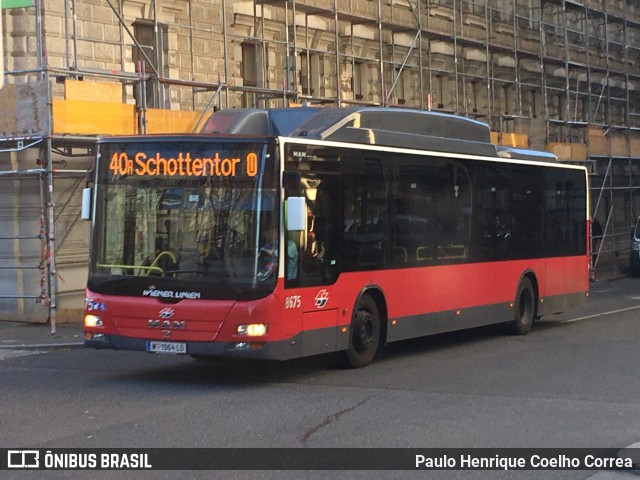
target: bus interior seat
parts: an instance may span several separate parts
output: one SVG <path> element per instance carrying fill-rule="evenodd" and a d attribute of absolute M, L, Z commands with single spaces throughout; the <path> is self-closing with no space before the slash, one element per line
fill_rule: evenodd
<path fill-rule="evenodd" d="M 416 259 L 419 261 L 432 260 L 433 258 L 431 254 L 432 248 L 433 247 L 427 246 L 418 246 L 416 250 Z"/>
<path fill-rule="evenodd" d="M 405 247 L 399 246 L 394 246 L 393 248 L 394 260 L 394 264 L 403 263 L 407 263 L 408 261 L 408 255 L 407 250 Z"/>

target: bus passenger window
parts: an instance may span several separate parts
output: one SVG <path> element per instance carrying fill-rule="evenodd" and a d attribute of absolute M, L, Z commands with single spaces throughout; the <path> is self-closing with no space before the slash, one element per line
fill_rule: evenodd
<path fill-rule="evenodd" d="M 407 264 L 423 264 L 434 260 L 432 231 L 433 223 L 433 199 L 434 195 L 432 181 L 435 171 L 434 166 L 432 162 L 425 164 L 402 165 L 398 167 L 394 184 L 394 198 L 392 220 L 392 231 L 394 259 L 394 266 L 401 267 Z"/>
<path fill-rule="evenodd" d="M 352 271 L 380 268 L 385 268 L 386 253 L 395 255 L 391 250 L 390 242 L 387 242 L 387 209 L 385 184 L 380 165 L 372 162 L 366 169 L 367 175 L 348 176 L 345 180 L 344 203 L 344 250 L 345 269 Z"/>

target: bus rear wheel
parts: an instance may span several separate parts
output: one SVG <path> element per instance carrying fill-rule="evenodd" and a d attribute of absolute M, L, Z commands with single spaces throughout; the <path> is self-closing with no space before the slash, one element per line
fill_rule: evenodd
<path fill-rule="evenodd" d="M 519 335 L 526 335 L 530 330 L 536 315 L 536 302 L 534 286 L 529 278 L 524 277 L 521 281 L 517 290 L 514 307 L 514 318 L 508 326 L 512 334 Z"/>
<path fill-rule="evenodd" d="M 372 361 L 380 345 L 381 327 L 380 317 L 377 305 L 371 296 L 365 295 L 358 302 L 354 310 L 350 330 L 349 348 L 344 352 L 344 362 L 347 367 L 354 368 L 360 368 L 369 365 Z"/>

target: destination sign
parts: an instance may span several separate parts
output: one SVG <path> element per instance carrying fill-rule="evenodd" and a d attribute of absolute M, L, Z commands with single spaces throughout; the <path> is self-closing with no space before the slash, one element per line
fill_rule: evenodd
<path fill-rule="evenodd" d="M 176 176 L 199 177 L 207 176 L 226 177 L 234 177 L 244 172 L 250 177 L 256 176 L 258 169 L 258 158 L 256 153 L 248 153 L 244 158 L 238 157 L 231 158 L 222 156 L 217 151 L 208 157 L 193 155 L 189 152 L 179 152 L 174 156 L 166 159 L 159 151 L 150 156 L 143 152 L 135 153 L 132 157 L 125 152 L 115 152 L 110 159 L 109 169 L 116 176 Z"/>

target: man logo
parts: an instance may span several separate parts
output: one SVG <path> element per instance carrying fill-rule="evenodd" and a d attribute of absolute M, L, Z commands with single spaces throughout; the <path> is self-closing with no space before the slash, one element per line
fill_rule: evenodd
<path fill-rule="evenodd" d="M 7 463 L 8 468 L 22 469 L 29 468 L 39 468 L 39 450 L 8 450 L 8 454 Z"/>
<path fill-rule="evenodd" d="M 167 319 L 171 318 L 174 314 L 175 313 L 174 309 L 170 308 L 166 307 L 168 308 L 163 308 L 159 313 L 159 317 L 163 319 Z"/>

